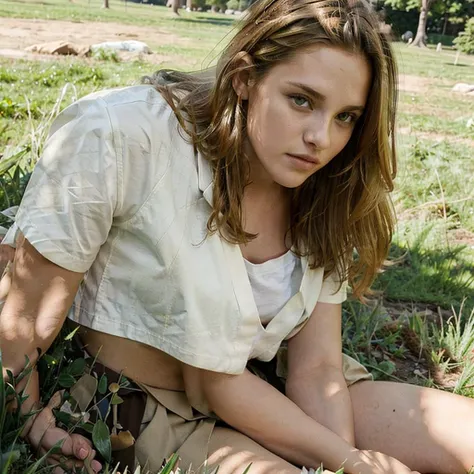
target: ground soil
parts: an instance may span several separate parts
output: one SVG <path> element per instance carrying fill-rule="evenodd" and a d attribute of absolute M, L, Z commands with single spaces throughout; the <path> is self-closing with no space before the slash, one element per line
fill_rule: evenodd
<path fill-rule="evenodd" d="M 383 306 L 390 318 L 383 328 L 386 335 L 397 334 L 406 350 L 402 356 L 396 357 L 386 351 L 383 355 L 384 360 L 390 360 L 396 365 L 396 370 L 392 377 L 387 378 L 393 380 L 424 385 L 433 385 L 445 389 L 453 389 L 462 372 L 461 365 L 452 355 L 447 352 L 447 348 L 443 349 L 442 361 L 450 361 L 449 370 L 443 370 L 441 366 L 434 362 L 431 356 L 432 348 L 423 344 L 418 334 L 409 327 L 409 316 L 415 313 L 421 317 L 425 324 L 434 324 L 440 327 L 441 321 L 447 322 L 453 315 L 452 311 L 443 309 L 435 305 L 400 301 L 384 301 Z M 381 351 L 376 347 L 377 352 Z"/>
<path fill-rule="evenodd" d="M 412 75 L 399 74 L 399 81 L 398 79 L 399 90 L 407 92 L 415 92 L 419 93 L 424 92 L 429 89 L 429 87 L 432 82 L 430 79 Z"/>
<path fill-rule="evenodd" d="M 65 41 L 79 45 L 90 45 L 108 41 L 136 40 L 146 42 L 153 50 L 153 45 L 188 45 L 189 41 L 178 36 L 161 31 L 157 28 L 108 22 L 81 22 L 21 19 L 13 18 L 2 18 L 0 24 L 0 56 L 9 57 L 17 59 L 42 60 L 50 60 L 52 55 L 46 55 L 26 52 L 25 48 L 37 44 L 61 41 Z M 158 63 L 170 58 L 163 55 L 152 54 L 144 56 L 146 60 L 154 63 Z"/>

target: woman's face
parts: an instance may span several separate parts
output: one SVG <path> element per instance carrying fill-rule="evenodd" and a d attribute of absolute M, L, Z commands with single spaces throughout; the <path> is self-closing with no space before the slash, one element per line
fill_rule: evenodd
<path fill-rule="evenodd" d="M 248 101 L 247 118 L 247 139 L 245 148 L 250 160 L 252 181 L 270 181 L 289 188 L 297 187 L 335 157 L 348 143 L 357 121 L 363 113 L 371 83 L 371 67 L 363 56 L 351 53 L 339 48 L 320 44 L 298 52 L 289 60 L 275 66 L 256 84 L 243 84 L 238 91 Z"/>

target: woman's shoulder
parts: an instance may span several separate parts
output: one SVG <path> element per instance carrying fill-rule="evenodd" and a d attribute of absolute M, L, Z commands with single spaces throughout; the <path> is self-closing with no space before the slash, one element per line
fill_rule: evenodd
<path fill-rule="evenodd" d="M 154 155 L 162 148 L 173 154 L 176 149 L 182 151 L 181 155 L 193 155 L 192 149 L 185 139 L 176 116 L 173 110 L 160 92 L 153 85 L 137 85 L 113 89 L 108 89 L 95 92 L 84 97 L 76 103 L 81 109 L 100 109 L 102 115 L 109 125 L 115 142 L 121 149 L 121 153 L 129 152 Z"/>
<path fill-rule="evenodd" d="M 101 90 L 88 95 L 79 100 L 78 103 L 100 103 L 105 109 L 112 123 L 112 128 L 119 128 L 119 131 L 126 131 L 131 132 L 146 129 L 148 125 L 149 127 L 158 126 L 171 121 L 175 118 L 172 109 L 160 92 L 150 85 L 138 85 L 119 88 Z"/>
<path fill-rule="evenodd" d="M 116 88 L 104 89 L 94 92 L 83 97 L 78 101 L 88 101 L 99 100 L 109 107 L 133 107 L 141 104 L 158 105 L 169 106 L 159 91 L 151 85 L 144 84 L 142 85 L 135 85 Z"/>

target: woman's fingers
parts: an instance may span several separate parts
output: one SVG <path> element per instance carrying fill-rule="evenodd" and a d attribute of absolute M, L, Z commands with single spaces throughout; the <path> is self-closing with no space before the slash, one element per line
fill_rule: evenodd
<path fill-rule="evenodd" d="M 93 471 L 98 472 L 102 469 L 102 465 L 94 459 L 96 451 L 92 449 L 92 445 L 90 441 L 82 436 L 77 434 L 70 434 L 59 428 L 55 427 L 47 430 L 44 434 L 41 444 L 41 448 L 46 452 L 48 451 L 62 441 L 61 448 L 61 454 L 52 456 L 53 458 L 61 460 L 61 458 L 67 457 L 74 461 L 76 466 L 82 466 L 87 459 Z"/>
<path fill-rule="evenodd" d="M 51 427 L 45 431 L 43 436 L 41 440 L 41 448 L 47 451 L 55 447 L 59 447 L 63 455 L 68 456 L 73 456 L 73 443 L 70 436 L 67 432 L 60 428 L 55 427 Z M 75 456 L 79 459 L 81 458 Z"/>
<path fill-rule="evenodd" d="M 71 451 L 68 455 L 73 455 L 77 458 L 81 460 L 85 460 L 89 456 L 92 451 L 92 444 L 89 440 L 82 436 L 77 434 L 70 434 L 71 446 Z"/>
<path fill-rule="evenodd" d="M 63 454 L 49 454 L 47 460 L 48 464 L 55 467 L 53 472 L 57 472 L 59 474 L 65 473 L 64 469 L 68 469 L 68 472 L 75 469 L 77 471 L 85 467 L 87 474 L 93 474 L 98 473 L 102 469 L 102 465 L 98 461 L 94 460 L 90 461 L 96 453 L 93 449 L 90 454 L 91 454 L 91 458 L 88 460 L 80 461 L 75 458 L 67 457 Z M 40 450 L 40 455 L 42 456 L 46 455 L 49 451 L 42 448 Z"/>
<path fill-rule="evenodd" d="M 49 460 L 56 464 L 59 462 L 65 462 L 65 466 L 69 468 L 86 466 L 90 471 L 89 466 L 94 472 L 99 472 L 102 468 L 101 464 L 95 460 L 96 451 L 92 447 L 92 443 L 86 438 L 78 434 L 71 434 L 60 428 L 56 427 L 56 420 L 52 410 L 60 406 L 62 398 L 62 392 L 57 392 L 53 396 L 47 406 L 38 414 L 28 435 L 29 440 L 32 445 L 40 451 L 43 455 L 55 447 L 59 447 L 60 451 L 50 455 Z M 61 474 L 64 470 L 58 465 L 55 469 L 56 474 Z"/>
<path fill-rule="evenodd" d="M 44 407 L 41 411 L 36 417 L 32 426 L 28 434 L 28 438 L 33 447 L 38 448 L 42 443 L 42 439 L 45 435 L 46 431 L 55 426 L 56 422 L 54 415 L 52 411 L 49 407 Z"/>
<path fill-rule="evenodd" d="M 83 463 L 79 461 L 68 458 L 61 454 L 49 454 L 47 459 L 47 463 L 52 467 L 54 467 L 53 472 L 60 474 L 67 472 L 65 470 L 69 471 L 73 471 L 74 469 L 78 469 L 82 468 Z M 42 456 L 46 455 L 49 451 L 40 448 L 40 455 Z"/>
<path fill-rule="evenodd" d="M 28 438 L 31 444 L 36 448 L 40 446 L 42 438 L 47 430 L 56 426 L 56 420 L 52 410 L 60 406 L 63 391 L 55 393 L 46 407 L 43 408 L 36 416 L 32 426 L 28 434 Z"/>
<path fill-rule="evenodd" d="M 75 454 L 75 456 L 84 461 L 89 461 L 92 468 L 95 472 L 99 472 L 102 468 L 102 465 L 98 461 L 94 459 L 96 455 L 96 451 L 92 449 L 92 443 L 87 439 L 80 435 L 76 434 L 72 434 L 71 437 L 73 445 L 73 451 Z"/>

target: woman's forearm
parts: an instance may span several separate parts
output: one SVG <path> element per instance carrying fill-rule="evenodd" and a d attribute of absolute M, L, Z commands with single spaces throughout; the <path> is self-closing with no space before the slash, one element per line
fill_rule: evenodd
<path fill-rule="evenodd" d="M 338 435 L 351 445 L 355 446 L 354 424 L 351 398 L 344 377 L 340 369 L 329 367 L 322 367 L 309 374 L 288 380 L 286 386 L 286 395 L 309 416 Z"/>
<path fill-rule="evenodd" d="M 317 468 L 322 461 L 326 469 L 337 470 L 350 458 L 349 465 L 357 454 L 357 450 L 342 438 L 307 415 L 294 403 L 267 383 L 247 371 L 243 375 L 229 376 L 219 374 L 206 376 L 203 382 L 204 392 L 210 409 L 231 426 L 250 437 L 271 451 L 296 465 Z"/>

